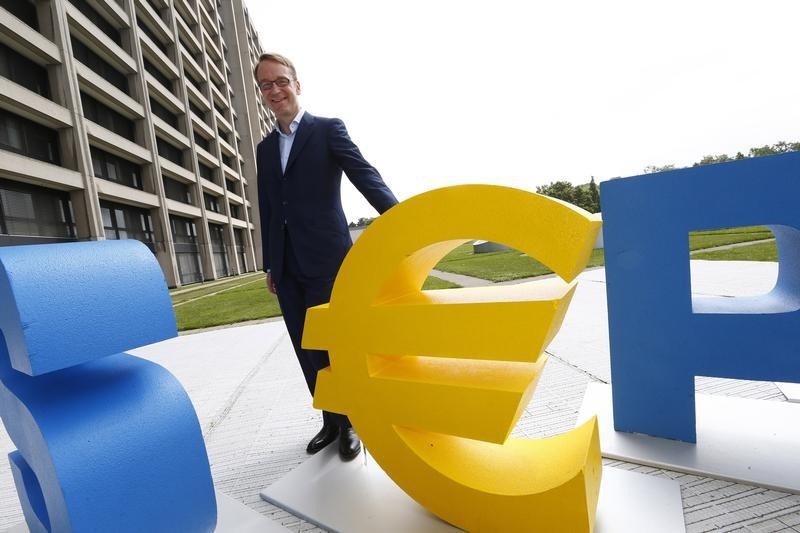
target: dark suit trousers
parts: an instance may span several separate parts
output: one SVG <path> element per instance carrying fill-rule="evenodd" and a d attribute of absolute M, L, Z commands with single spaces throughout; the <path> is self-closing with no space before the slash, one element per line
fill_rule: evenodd
<path fill-rule="evenodd" d="M 301 344 L 307 308 L 329 302 L 335 278 L 311 278 L 305 275 L 297 260 L 287 230 L 285 236 L 284 266 L 283 274 L 276 288 L 280 307 L 297 357 L 312 397 L 315 390 L 317 371 L 330 365 L 328 351 L 302 349 Z M 343 427 L 351 427 L 349 419 L 344 415 L 323 411 L 323 419 L 326 424 L 331 423 Z"/>

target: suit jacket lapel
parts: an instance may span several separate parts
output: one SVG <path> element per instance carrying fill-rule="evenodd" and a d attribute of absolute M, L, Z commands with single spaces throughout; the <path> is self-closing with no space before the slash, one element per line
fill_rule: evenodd
<path fill-rule="evenodd" d="M 288 173 L 293 163 L 311 135 L 314 125 L 314 117 L 307 112 L 304 113 L 297 130 L 287 163 L 285 173 Z"/>
<path fill-rule="evenodd" d="M 277 130 L 273 128 L 273 131 L 267 136 L 265 150 L 266 162 L 272 165 L 270 173 L 278 177 L 282 176 L 281 161 L 280 155 L 279 138 Z"/>

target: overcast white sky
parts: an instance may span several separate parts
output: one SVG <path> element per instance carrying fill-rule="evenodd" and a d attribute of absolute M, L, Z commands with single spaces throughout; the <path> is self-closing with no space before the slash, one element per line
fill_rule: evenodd
<path fill-rule="evenodd" d="M 503 184 L 533 191 L 539 185 L 562 179 L 577 183 L 641 174 L 646 165 L 688 165 L 708 154 L 730 154 L 779 141 L 800 141 L 799 0 L 604 0 L 564 0 L 544 2 L 512 0 L 406 0 L 398 2 L 375 0 L 245 0 L 264 49 L 289 56 L 296 65 L 302 88 L 301 105 L 312 114 L 341 117 L 368 160 L 377 167 L 400 200 L 440 186 L 467 183 Z M 348 220 L 376 214 L 348 182 L 343 194 Z"/>

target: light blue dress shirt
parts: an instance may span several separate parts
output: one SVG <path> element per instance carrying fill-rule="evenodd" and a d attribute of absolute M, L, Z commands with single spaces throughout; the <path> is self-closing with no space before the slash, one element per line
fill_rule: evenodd
<path fill-rule="evenodd" d="M 304 109 L 300 109 L 291 123 L 289 127 L 289 134 L 284 134 L 276 123 L 276 127 L 279 135 L 279 146 L 282 172 L 285 172 L 288 160 L 295 137 L 297 129 L 304 113 Z"/>

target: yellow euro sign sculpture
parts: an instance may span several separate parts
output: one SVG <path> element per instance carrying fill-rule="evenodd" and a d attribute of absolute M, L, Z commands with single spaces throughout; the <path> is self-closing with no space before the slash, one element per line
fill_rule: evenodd
<path fill-rule="evenodd" d="M 356 242 L 341 267 L 329 303 L 308 310 L 303 344 L 305 348 L 329 350 L 331 365 L 318 373 L 314 406 L 348 415 L 362 439 L 384 471 L 412 498 L 445 521 L 470 531 L 590 532 L 593 528 L 601 476 L 601 461 L 597 423 L 595 418 L 567 433 L 543 439 L 508 438 L 531 396 L 546 361 L 545 347 L 558 331 L 575 287 L 574 278 L 584 269 L 600 227 L 600 218 L 569 204 L 530 192 L 497 186 L 465 185 L 430 191 L 397 205 L 375 221 Z M 446 254 L 474 237 L 504 243 L 544 263 L 562 278 L 515 285 L 428 291 L 420 290 L 429 272 Z"/>

